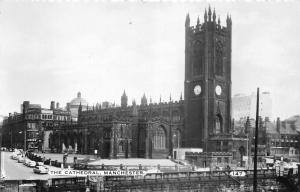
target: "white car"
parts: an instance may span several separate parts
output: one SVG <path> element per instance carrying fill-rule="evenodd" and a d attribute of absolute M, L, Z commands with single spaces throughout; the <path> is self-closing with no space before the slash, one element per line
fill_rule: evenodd
<path fill-rule="evenodd" d="M 17 160 L 18 160 L 19 156 L 21 156 L 21 154 L 13 152 L 11 156 L 12 159 Z"/>
<path fill-rule="evenodd" d="M 36 166 L 33 170 L 34 173 L 41 174 L 48 174 L 49 169 L 47 167 L 43 166 Z"/>
<path fill-rule="evenodd" d="M 42 162 L 36 162 L 37 166 L 43 166 L 45 164 Z"/>
<path fill-rule="evenodd" d="M 24 163 L 24 165 L 25 165 L 29 167 L 35 167 L 36 166 L 36 162 L 29 159 L 26 159 Z"/>
<path fill-rule="evenodd" d="M 18 163 L 24 163 L 25 161 L 25 160 L 22 156 L 18 156 Z"/>

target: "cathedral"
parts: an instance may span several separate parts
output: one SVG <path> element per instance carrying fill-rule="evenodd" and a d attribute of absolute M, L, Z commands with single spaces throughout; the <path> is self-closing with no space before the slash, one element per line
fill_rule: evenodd
<path fill-rule="evenodd" d="M 149 102 L 145 95 L 141 99 L 141 104 L 137 105 L 134 100 L 130 106 L 125 91 L 121 97 L 121 107 L 103 107 L 99 105 L 91 107 L 80 105 L 78 109 L 78 120 L 76 124 L 69 124 L 55 128 L 49 137 L 51 150 L 57 152 L 71 151 L 83 154 L 96 154 L 104 158 L 130 158 L 134 157 L 145 158 L 166 158 L 172 155 L 173 148 L 202 148 L 205 153 L 222 152 L 232 154 L 233 159 L 240 158 L 245 154 L 245 149 L 243 139 L 233 135 L 231 119 L 231 58 L 232 24 L 231 16 L 227 16 L 225 26 L 221 25 L 220 18 L 216 18 L 216 12 L 210 8 L 204 12 L 203 22 L 198 18 L 195 26 L 191 26 L 189 13 L 186 17 L 185 26 L 185 65 L 184 100 L 182 97 L 177 101 L 162 102 L 156 103 Z"/>

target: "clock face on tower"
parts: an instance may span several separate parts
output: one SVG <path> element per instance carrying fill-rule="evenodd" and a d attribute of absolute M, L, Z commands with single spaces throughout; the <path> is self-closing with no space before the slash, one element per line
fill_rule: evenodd
<path fill-rule="evenodd" d="M 196 96 L 200 95 L 201 91 L 201 86 L 200 85 L 196 85 L 194 88 L 194 93 Z"/>
<path fill-rule="evenodd" d="M 222 89 L 220 85 L 217 85 L 215 89 L 216 94 L 219 96 L 221 95 L 222 91 Z"/>

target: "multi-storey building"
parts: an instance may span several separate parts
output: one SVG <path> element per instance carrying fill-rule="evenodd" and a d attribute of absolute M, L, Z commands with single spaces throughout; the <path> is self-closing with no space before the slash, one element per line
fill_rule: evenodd
<path fill-rule="evenodd" d="M 279 117 L 277 120 L 272 122 L 266 117 L 264 120 L 260 117 L 258 125 L 258 153 L 259 161 L 263 161 L 263 157 L 270 156 L 274 157 L 275 156 L 278 160 L 282 157 L 296 160 L 299 159 L 300 135 L 299 136 L 300 122 L 300 118 L 296 118 L 297 116 L 283 121 L 280 121 Z M 253 157 L 254 153 L 254 146 L 255 124 L 255 120 L 248 118 L 246 119 L 240 119 L 239 121 L 235 121 L 235 129 L 239 135 L 245 135 L 249 140 L 248 146 L 249 154 L 248 152 L 249 157 Z"/>
<path fill-rule="evenodd" d="M 267 141 L 268 145 L 267 150 L 268 155 L 272 156 L 287 157 L 291 158 L 292 159 L 299 159 L 299 149 L 300 145 L 299 141 L 300 137 L 299 132 L 297 129 L 296 121 L 287 120 L 281 121 L 278 117 L 277 120 L 275 124 L 270 124 L 272 125 L 267 126 Z M 300 126 L 297 128 L 300 129 Z"/>
<path fill-rule="evenodd" d="M 52 131 L 54 127 L 61 126 L 62 124 L 66 124 L 71 123 L 71 116 L 69 112 L 60 108 L 58 102 L 55 108 L 54 101 L 51 102 L 50 109 L 46 109 L 41 107 L 40 105 L 32 104 L 28 101 L 24 101 L 21 108 L 23 112 L 19 113 L 9 114 L 9 116 L 3 120 L 3 125 L 2 132 L 5 136 L 2 140 L 2 145 L 9 148 L 20 148 L 32 150 L 49 150 L 49 135 Z"/>
<path fill-rule="evenodd" d="M 232 98 L 232 106 L 233 118 L 237 120 L 244 119 L 242 118 L 246 119 L 248 117 L 251 119 L 256 117 L 256 95 L 257 94 L 253 93 L 251 95 L 237 94 Z M 268 117 L 271 121 L 272 117 L 272 100 L 270 92 L 263 92 L 261 93 L 260 94 L 260 116 L 263 118 Z"/>

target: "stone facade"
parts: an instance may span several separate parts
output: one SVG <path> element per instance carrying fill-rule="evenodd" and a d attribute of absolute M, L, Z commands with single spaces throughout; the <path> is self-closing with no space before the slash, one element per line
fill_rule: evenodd
<path fill-rule="evenodd" d="M 188 14 L 186 18 L 185 29 L 185 91 L 185 109 L 186 113 L 185 132 L 183 144 L 187 147 L 195 147 L 204 148 L 204 151 L 211 151 L 215 149 L 210 148 L 216 144 L 217 136 L 222 134 L 221 138 L 231 133 L 231 37 L 232 23 L 231 19 L 228 15 L 226 21 L 226 26 L 222 26 L 219 17 L 216 21 L 216 14 L 209 6 L 208 14 L 205 9 L 204 19 L 204 23 L 200 24 L 199 17 L 196 26 L 190 26 L 190 19 Z"/>
<path fill-rule="evenodd" d="M 240 160 L 246 150 L 239 150 L 246 148 L 246 141 L 245 137 L 234 136 L 231 123 L 231 28 L 232 22 L 229 16 L 226 21 L 226 27 L 221 26 L 220 21 L 216 19 L 215 12 L 210 9 L 205 14 L 203 25 L 198 21 L 196 27 L 190 27 L 190 18 L 187 14 L 185 28 L 186 32 L 185 69 L 185 99 L 180 98 L 179 102 L 174 102 L 170 99 L 168 103 L 161 102 L 157 104 L 149 103 L 145 95 L 141 99 L 141 105 L 132 104 L 128 107 L 128 98 L 125 91 L 121 97 L 121 107 L 104 107 L 100 105 L 84 110 L 81 105 L 79 109 L 77 125 L 68 125 L 60 127 L 53 132 L 52 139 L 53 144 L 52 149 L 59 152 L 70 151 L 92 154 L 96 152 L 103 158 L 134 157 L 157 158 L 165 158 L 172 155 L 172 148 L 185 147 L 202 148 L 204 152 L 214 152 L 231 153 L 233 158 Z"/>
<path fill-rule="evenodd" d="M 173 102 L 154 104 L 135 105 L 135 101 L 132 106 L 122 105 L 122 107 L 106 108 L 94 107 L 90 110 L 82 111 L 81 106 L 79 109 L 79 122 L 75 125 L 68 125 L 57 128 L 50 137 L 52 145 L 52 150 L 57 152 L 70 151 L 87 154 L 93 154 L 97 149 L 97 154 L 103 158 L 126 158 L 133 157 L 156 158 L 165 158 L 172 154 L 173 147 L 181 146 L 181 137 L 184 125 L 184 110 L 183 99 L 178 102 Z M 126 96 L 124 91 L 122 98 Z"/>

